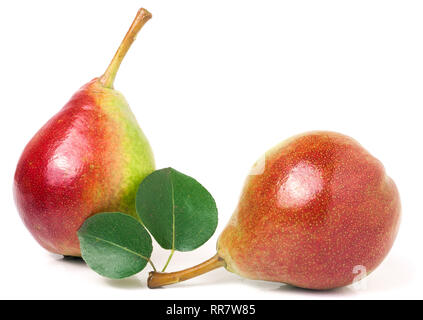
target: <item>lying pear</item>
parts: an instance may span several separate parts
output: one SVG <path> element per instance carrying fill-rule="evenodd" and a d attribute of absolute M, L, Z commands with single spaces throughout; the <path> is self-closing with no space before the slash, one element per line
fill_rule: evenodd
<path fill-rule="evenodd" d="M 101 77 L 92 80 L 77 91 L 65 106 L 40 129 L 25 147 L 17 166 L 14 181 L 14 194 L 17 207 L 23 222 L 38 242 L 46 249 L 54 253 L 71 256 L 80 256 L 80 251 L 77 231 L 85 219 L 96 213 L 120 211 L 137 217 L 135 210 L 135 199 L 136 191 L 141 181 L 154 170 L 155 166 L 151 148 L 122 94 L 113 89 L 113 83 L 120 64 L 142 26 L 152 17 L 146 9 L 140 9 L 134 21 L 106 71 Z"/>
<path fill-rule="evenodd" d="M 153 288 L 185 280 L 222 266 L 228 270 L 246 278 L 279 282 L 310 289 L 329 289 L 348 285 L 373 271 L 383 260 L 392 246 L 398 230 L 400 219 L 400 198 L 394 182 L 386 175 L 383 165 L 352 138 L 334 132 L 311 132 L 293 137 L 267 152 L 263 160 L 258 162 L 247 179 L 237 207 L 230 221 L 218 239 L 217 254 L 208 261 L 187 270 L 171 273 L 150 272 L 148 286 Z"/>

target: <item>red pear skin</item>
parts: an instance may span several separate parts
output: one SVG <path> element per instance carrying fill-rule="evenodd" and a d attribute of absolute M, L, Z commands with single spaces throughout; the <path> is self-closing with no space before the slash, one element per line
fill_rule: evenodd
<path fill-rule="evenodd" d="M 379 265 L 391 249 L 398 230 L 400 219 L 400 198 L 394 182 L 386 175 L 383 165 L 351 137 L 332 132 L 311 132 L 294 137 L 270 150 L 265 156 L 265 166 L 262 173 L 248 176 L 238 206 L 218 241 L 218 257 L 224 260 L 227 269 L 247 278 L 287 283 L 299 287 L 313 289 L 330 289 L 351 284 L 364 267 L 368 275 Z"/>
<path fill-rule="evenodd" d="M 117 92 L 99 85 L 98 79 L 94 79 L 78 91 L 62 109 L 41 128 L 24 149 L 16 169 L 14 183 L 14 192 L 17 208 L 24 223 L 36 240 L 46 249 L 51 252 L 70 256 L 80 256 L 79 242 L 76 232 L 87 218 L 98 212 L 123 212 L 137 217 L 135 210 L 135 194 L 139 184 L 147 175 L 154 171 L 154 161 L 151 149 L 144 135 L 123 99 Z"/>
<path fill-rule="evenodd" d="M 134 115 L 122 94 L 112 87 L 119 66 L 141 27 L 152 17 L 146 9 L 140 9 L 113 59 L 103 76 L 94 79 L 79 89 L 62 109 L 49 120 L 34 136 L 26 146 L 18 162 L 14 178 L 13 188 L 15 201 L 20 215 L 25 225 L 39 244 L 50 252 L 70 256 L 81 256 L 77 231 L 88 217 L 100 212 L 122 212 L 137 217 L 135 206 L 135 197 L 138 186 L 145 177 L 154 171 L 155 165 L 152 150 Z"/>

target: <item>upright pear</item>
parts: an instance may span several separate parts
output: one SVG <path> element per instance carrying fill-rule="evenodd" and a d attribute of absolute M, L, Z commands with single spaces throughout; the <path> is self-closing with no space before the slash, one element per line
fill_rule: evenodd
<path fill-rule="evenodd" d="M 146 9 L 140 9 L 134 21 L 106 71 L 101 77 L 94 79 L 79 89 L 71 98 L 68 103 L 39 130 L 26 146 L 19 160 L 14 179 L 14 196 L 19 213 L 24 223 L 37 241 L 46 249 L 51 252 L 69 256 L 80 256 L 80 251 L 77 230 L 87 218 L 96 213 L 120 211 L 137 217 L 135 210 L 135 194 L 140 182 L 155 169 L 152 150 L 144 134 L 140 128 L 123 95 L 112 87 L 120 64 L 141 27 L 152 17 Z"/>
<path fill-rule="evenodd" d="M 221 266 L 246 278 L 279 282 L 310 289 L 329 289 L 348 285 L 372 272 L 382 261 L 391 249 L 399 227 L 401 207 L 398 191 L 392 179 L 387 176 L 383 165 L 351 137 L 332 132 L 309 132 L 289 139 L 267 152 L 264 158 L 256 164 L 246 181 L 237 207 L 230 221 L 218 239 L 217 254 L 206 262 L 189 269 L 173 273 L 151 272 L 148 286 L 154 288 L 188 279 Z"/>

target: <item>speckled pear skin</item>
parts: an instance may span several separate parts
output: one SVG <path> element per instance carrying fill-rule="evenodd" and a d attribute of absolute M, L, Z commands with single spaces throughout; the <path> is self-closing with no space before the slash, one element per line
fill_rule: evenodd
<path fill-rule="evenodd" d="M 135 210 L 135 194 L 140 183 L 149 174 L 154 171 L 155 165 L 151 148 L 122 94 L 113 89 L 105 87 L 96 78 L 77 91 L 66 105 L 37 132 L 25 148 L 18 163 L 14 180 L 14 194 L 19 213 L 25 224 L 36 240 L 46 249 L 54 253 L 72 256 L 80 256 L 80 251 L 77 231 L 85 219 L 96 213 L 120 211 L 137 217 Z"/>
<path fill-rule="evenodd" d="M 393 180 L 386 175 L 383 165 L 351 137 L 332 132 L 309 132 L 292 138 L 275 147 L 266 153 L 264 173 L 248 176 L 237 207 L 231 219 L 218 240 L 218 254 L 225 260 L 227 269 L 247 278 L 280 282 L 311 289 L 330 289 L 351 284 L 358 275 L 356 266 L 365 266 L 368 275 L 380 264 L 391 248 L 399 228 L 401 207 L 399 195 Z"/>

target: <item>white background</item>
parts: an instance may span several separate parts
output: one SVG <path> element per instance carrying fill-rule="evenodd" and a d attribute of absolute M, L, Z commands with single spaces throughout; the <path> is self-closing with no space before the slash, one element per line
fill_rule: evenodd
<path fill-rule="evenodd" d="M 0 10 L 1 163 L 0 276 L 0 298 L 157 299 L 338 299 L 423 298 L 422 217 L 423 181 L 422 122 L 423 86 L 423 3 L 419 1 L 174 1 L 39 1 L 1 1 Z M 24 227 L 15 208 L 11 191 L 15 166 L 25 145 L 37 130 L 62 107 L 79 87 L 104 71 L 141 5 L 153 13 L 153 19 L 143 28 L 121 67 L 114 86 L 125 95 L 154 150 L 158 169 L 169 166 L 197 178 L 214 196 L 219 207 L 219 224 L 215 235 L 201 248 L 189 253 L 176 253 L 168 270 L 178 270 L 200 262 L 214 254 L 216 240 L 236 206 L 243 183 L 250 167 L 261 154 L 275 144 L 297 133 L 317 129 L 338 131 L 353 137 L 384 163 L 388 173 L 396 182 L 401 194 L 403 209 L 402 223 L 395 245 L 383 263 L 367 279 L 367 289 L 356 290 L 352 287 L 320 292 L 297 289 L 283 284 L 245 280 L 222 269 L 166 289 L 150 290 L 146 287 L 147 268 L 136 276 L 121 281 L 102 278 L 79 261 L 65 261 L 41 248 Z M 156 247 L 152 260 L 160 267 L 167 258 L 168 252 Z"/>

